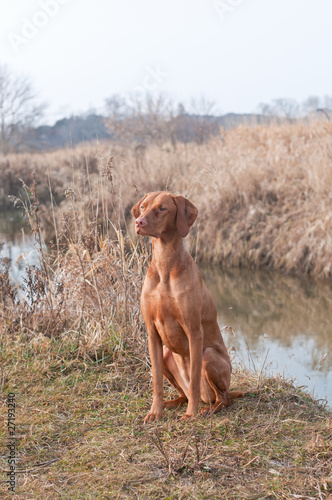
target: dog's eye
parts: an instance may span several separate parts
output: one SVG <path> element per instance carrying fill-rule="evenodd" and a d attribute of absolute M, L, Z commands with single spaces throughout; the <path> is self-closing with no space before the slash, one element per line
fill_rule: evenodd
<path fill-rule="evenodd" d="M 160 207 L 159 210 L 161 211 L 165 211 L 168 209 L 165 207 Z"/>
<path fill-rule="evenodd" d="M 141 204 L 140 209 L 143 210 L 145 209 L 143 204 L 142 206 Z"/>

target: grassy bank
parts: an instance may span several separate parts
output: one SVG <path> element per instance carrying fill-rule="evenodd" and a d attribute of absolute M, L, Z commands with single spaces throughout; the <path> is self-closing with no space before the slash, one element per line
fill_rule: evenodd
<path fill-rule="evenodd" d="M 271 378 L 237 369 L 233 379 L 233 387 L 247 390 L 246 396 L 222 412 L 209 419 L 198 418 L 191 422 L 179 422 L 181 410 L 165 411 L 163 419 L 157 424 L 143 427 L 142 422 L 151 402 L 151 378 L 144 352 L 114 345 L 110 333 L 105 350 L 83 349 L 74 351 L 75 339 L 67 336 L 56 339 L 39 336 L 29 339 L 24 334 L 15 339 L 7 336 L 1 338 L 2 385 L 2 404 L 8 392 L 16 394 L 17 474 L 16 498 L 104 498 L 156 498 L 178 498 L 273 499 L 308 498 L 327 499 L 332 492 L 332 478 L 331 413 L 291 384 L 280 378 Z M 7 431 L 6 426 L 1 426 L 1 480 L 5 481 Z M 0 498 L 12 498 L 2 481 Z M 1 420 L 7 421 L 7 404 L 1 405 Z M 165 394 L 170 396 L 170 388 L 166 385 Z"/>
<path fill-rule="evenodd" d="M 41 154 L 10 156 L 0 159 L 1 201 L 8 203 L 7 195 L 22 192 L 21 178 L 27 184 L 31 183 L 30 174 L 35 171 L 38 196 L 43 206 L 48 237 L 52 238 L 60 228 L 61 213 L 69 211 L 74 198 L 79 209 L 81 223 L 87 228 L 90 215 L 119 223 L 123 229 L 132 225 L 130 207 L 148 191 L 166 189 L 187 195 L 199 208 L 199 218 L 192 236 L 192 249 L 199 259 L 212 260 L 226 266 L 257 268 L 262 267 L 288 272 L 327 278 L 332 277 L 332 201 L 330 191 L 332 179 L 331 154 L 332 123 L 316 123 L 247 127 L 243 126 L 227 131 L 203 144 L 151 145 L 145 148 L 135 146 L 124 148 L 110 143 L 82 145 L 72 149 Z M 53 211 L 49 208 L 51 199 L 53 204 Z M 108 224 L 105 234 L 111 229 Z"/>
<path fill-rule="evenodd" d="M 17 479 L 16 498 L 202 498 L 251 499 L 328 498 L 332 493 L 331 412 L 283 379 L 237 369 L 233 378 L 233 387 L 246 391 L 246 396 L 209 420 L 198 418 L 191 422 L 178 422 L 182 411 L 165 412 L 163 419 L 153 426 L 143 427 L 142 422 L 151 402 L 151 377 L 145 330 L 139 308 L 141 287 L 150 257 L 149 243 L 132 237 L 131 207 L 145 192 L 165 188 L 188 196 L 200 209 L 200 218 L 189 240 L 191 250 L 198 260 L 213 260 L 226 265 L 266 267 L 327 277 L 331 276 L 329 165 L 331 126 L 324 124 L 271 127 L 239 128 L 203 145 L 177 145 L 176 149 L 153 146 L 139 151 L 134 148 L 124 151 L 108 145 L 87 145 L 71 150 L 38 155 L 8 157 L 10 175 L 21 176 L 20 191 L 13 192 L 15 205 L 25 212 L 35 236 L 41 261 L 40 269 L 30 266 L 20 295 L 9 278 L 9 260 L 0 258 L 0 361 L 1 417 L 7 422 L 6 394 L 16 394 Z M 2 481 L 6 480 L 8 428 L 1 426 Z M 5 483 L 1 482 L 1 498 L 9 498 Z"/>

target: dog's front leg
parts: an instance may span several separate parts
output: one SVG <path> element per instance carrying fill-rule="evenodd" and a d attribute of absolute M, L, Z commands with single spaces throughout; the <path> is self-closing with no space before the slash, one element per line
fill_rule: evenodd
<path fill-rule="evenodd" d="M 163 409 L 163 353 L 162 342 L 154 324 L 147 325 L 149 351 L 152 367 L 153 391 L 153 400 L 151 408 L 144 420 L 144 424 L 152 422 L 161 418 Z"/>
<path fill-rule="evenodd" d="M 203 341 L 204 333 L 202 327 L 198 330 L 193 330 L 188 332 L 190 359 L 190 381 L 188 397 L 188 406 L 186 414 L 180 419 L 183 420 L 193 418 L 197 414 L 198 408 L 201 398 L 200 384 L 201 382 L 202 358 L 203 354 Z"/>

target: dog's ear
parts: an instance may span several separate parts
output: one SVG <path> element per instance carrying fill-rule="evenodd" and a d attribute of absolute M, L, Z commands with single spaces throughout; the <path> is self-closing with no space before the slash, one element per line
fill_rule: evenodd
<path fill-rule="evenodd" d="M 147 196 L 146 194 L 136 205 L 134 205 L 131 211 L 132 214 L 135 218 L 136 219 L 139 217 L 140 213 L 140 207 L 142 203 Z"/>
<path fill-rule="evenodd" d="M 176 224 L 178 230 L 181 236 L 183 237 L 187 236 L 190 228 L 195 221 L 197 216 L 198 212 L 197 208 L 188 200 L 182 196 L 174 196 L 174 200 L 177 207 L 177 211 Z"/>

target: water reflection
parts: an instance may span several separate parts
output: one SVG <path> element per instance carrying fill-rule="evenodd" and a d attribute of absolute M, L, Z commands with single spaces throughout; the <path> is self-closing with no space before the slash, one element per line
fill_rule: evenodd
<path fill-rule="evenodd" d="M 227 347 L 234 346 L 238 354 L 238 358 L 248 366 L 253 366 L 260 368 L 264 365 L 268 367 L 268 371 L 274 373 L 278 372 L 296 378 L 298 385 L 305 385 L 319 398 L 327 398 L 331 406 L 332 402 L 332 284 L 328 282 L 318 282 L 263 272 L 243 270 L 221 271 L 214 269 L 202 273 L 217 305 L 219 325 L 231 325 L 237 338 L 229 333 L 224 334 Z M 327 352 L 327 357 L 322 360 Z"/>
<path fill-rule="evenodd" d="M 11 260 L 10 273 L 12 279 L 16 282 L 18 286 L 22 283 L 27 264 L 32 265 L 39 265 L 39 257 L 34 245 L 34 238 L 29 234 L 30 232 L 28 227 L 24 219 L 18 211 L 12 212 L 13 211 L 8 212 L 0 212 L 0 242 L 2 246 L 0 250 L 0 257 L 6 257 Z"/>

